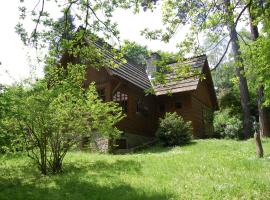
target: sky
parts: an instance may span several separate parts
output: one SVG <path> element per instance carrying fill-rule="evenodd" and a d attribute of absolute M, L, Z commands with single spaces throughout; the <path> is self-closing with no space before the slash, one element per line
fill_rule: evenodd
<path fill-rule="evenodd" d="M 0 5 L 0 22 L 1 26 L 0 37 L 0 59 L 1 63 L 0 68 L 0 83 L 10 83 L 14 81 L 13 79 L 18 80 L 22 78 L 27 76 L 30 72 L 28 66 L 26 49 L 24 48 L 20 39 L 16 34 L 14 30 L 18 17 L 18 6 L 16 0 L 6 1 L 1 3 L 6 5 Z M 7 69 L 8 73 L 4 73 Z"/>
<path fill-rule="evenodd" d="M 11 0 L 0 3 L 0 22 L 1 26 L 0 37 L 0 84 L 11 84 L 22 80 L 31 76 L 35 76 L 42 77 L 42 71 L 43 67 L 36 64 L 33 65 L 35 58 L 35 51 L 24 47 L 19 37 L 15 32 L 14 28 L 18 21 L 19 17 L 19 13 L 18 8 L 19 4 L 19 0 Z M 147 45 L 150 49 L 155 51 L 160 50 L 169 51 L 171 52 L 176 51 L 176 42 L 183 38 L 185 31 L 184 29 L 180 30 L 176 35 L 176 37 L 167 44 L 159 41 L 151 41 L 147 40 L 142 36 L 140 35 L 140 31 L 147 27 L 151 29 L 160 28 L 162 27 L 161 16 L 161 7 L 160 6 L 153 12 L 149 11 L 134 15 L 131 10 L 118 10 L 114 13 L 113 20 L 117 21 L 120 34 L 121 42 L 125 39 L 131 40 L 143 45 Z M 34 24 L 28 22 L 25 27 L 33 30 Z M 56 14 L 56 9 L 50 9 L 51 14 Z M 35 0 L 31 3 L 37 2 Z M 32 64 L 30 68 L 30 63 Z"/>

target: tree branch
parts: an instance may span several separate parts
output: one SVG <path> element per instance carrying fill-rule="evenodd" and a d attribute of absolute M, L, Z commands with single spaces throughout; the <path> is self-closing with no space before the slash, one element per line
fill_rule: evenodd
<path fill-rule="evenodd" d="M 68 6 L 64 13 L 65 17 L 65 28 L 64 26 L 65 33 L 64 33 L 65 35 L 67 31 L 68 21 L 68 14 L 71 8 L 74 3 L 78 2 L 78 0 L 73 0 L 75 1 L 71 1 Z"/>
<path fill-rule="evenodd" d="M 241 11 L 236 19 L 236 21 L 234 23 L 234 27 L 236 27 L 240 18 L 244 12 L 250 5 L 252 2 L 251 0 L 248 2 L 250 3 L 247 3 Z"/>
<path fill-rule="evenodd" d="M 85 29 L 87 29 L 88 23 L 89 12 L 89 8 L 87 7 L 85 19 Z M 89 5 L 89 0 L 87 0 L 87 5 Z"/>
<path fill-rule="evenodd" d="M 89 4 L 85 5 L 88 7 L 86 8 L 89 8 L 92 13 L 99 22 L 111 33 L 112 33 L 112 34 L 117 40 L 120 46 L 120 42 L 118 36 L 117 38 L 113 30 L 104 23 L 97 15 L 93 9 Z"/>
<path fill-rule="evenodd" d="M 44 11 L 45 0 L 42 0 L 42 4 L 41 11 L 39 13 L 38 19 L 37 19 L 35 27 L 32 33 L 30 38 L 28 39 L 31 40 L 29 39 L 33 37 L 34 38 L 35 38 L 37 33 L 38 26 L 39 24 Z M 39 3 L 38 1 L 38 3 L 37 6 Z"/>
<path fill-rule="evenodd" d="M 217 46 L 225 40 L 228 36 L 227 34 L 226 36 L 219 40 L 213 47 L 209 46 L 210 47 L 206 48 L 205 52 L 206 50 L 206 52 L 214 50 Z"/>
<path fill-rule="evenodd" d="M 216 65 L 211 69 L 211 71 L 215 70 L 220 64 L 224 58 L 229 48 L 230 42 L 231 44 L 231 39 L 230 39 L 227 44 L 226 48 L 223 54 Z"/>
<path fill-rule="evenodd" d="M 41 0 L 38 0 L 38 1 L 34 8 L 33 9 L 34 12 L 35 10 L 40 3 Z"/>
<path fill-rule="evenodd" d="M 215 70 L 220 64 L 224 58 L 229 48 L 229 46 L 231 42 L 232 39 L 230 39 L 223 54 L 216 65 L 211 69 L 211 71 Z M 244 12 L 250 5 L 252 1 L 250 0 L 249 3 L 247 3 L 241 11 L 236 19 L 236 22 L 235 20 L 234 24 L 235 29 L 240 18 Z M 238 32 L 237 34 L 239 35 Z"/>
<path fill-rule="evenodd" d="M 250 46 L 245 40 L 242 36 L 242 35 L 237 32 L 237 34 L 240 38 L 245 44 L 246 45 L 250 47 Z"/>

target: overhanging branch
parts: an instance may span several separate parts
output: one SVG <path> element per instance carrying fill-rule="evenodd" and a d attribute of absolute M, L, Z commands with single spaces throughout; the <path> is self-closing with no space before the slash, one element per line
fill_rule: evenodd
<path fill-rule="evenodd" d="M 34 38 L 35 38 L 37 34 L 38 24 L 39 26 L 40 21 L 44 11 L 45 0 L 42 0 L 42 4 L 41 9 L 39 13 L 38 19 L 37 19 L 35 27 L 32 33 L 30 38 L 28 39 L 31 40 L 29 39 L 33 37 Z M 38 3 L 39 5 L 39 2 Z"/>
<path fill-rule="evenodd" d="M 87 7 L 87 9 L 89 9 L 98 21 L 112 34 L 117 40 L 119 45 L 120 45 L 120 42 L 118 36 L 117 38 L 113 30 L 104 23 L 97 15 L 93 8 L 88 4 L 86 5 Z"/>
<path fill-rule="evenodd" d="M 226 55 L 230 45 L 231 41 L 231 39 L 230 39 L 227 44 L 226 48 L 223 54 L 216 65 L 211 69 L 211 71 L 215 70 L 220 64 L 223 60 L 225 56 Z"/>

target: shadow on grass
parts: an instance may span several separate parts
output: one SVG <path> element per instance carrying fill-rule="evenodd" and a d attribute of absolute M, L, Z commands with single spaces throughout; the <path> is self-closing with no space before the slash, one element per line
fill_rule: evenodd
<path fill-rule="evenodd" d="M 78 181 L 78 179 L 73 179 L 75 180 L 56 182 L 56 187 L 48 188 L 50 187 L 40 187 L 35 184 L 24 183 L 19 180 L 12 180 L 17 184 L 8 184 L 8 188 L 4 185 L 0 184 L 1 187 L 0 192 L 0 200 L 11 199 L 18 200 L 22 199 L 33 200 L 39 199 L 40 200 L 50 199 L 59 200 L 61 199 L 66 200 L 70 199 L 74 200 L 78 199 L 79 200 L 141 200 L 163 200 L 168 199 L 172 196 L 166 194 L 158 193 L 154 193 L 148 194 L 141 190 L 132 188 L 131 186 L 123 183 L 119 183 L 115 184 L 102 186 L 97 183 L 85 181 Z M 5 180 L 0 180 L 2 182 L 8 182 Z"/>
<path fill-rule="evenodd" d="M 101 160 L 99 160 L 92 163 L 85 163 L 78 165 L 74 164 L 66 164 L 64 167 L 64 174 L 69 175 L 67 174 L 74 173 L 83 173 L 92 172 L 96 174 L 98 174 L 104 177 L 113 177 L 122 173 L 137 174 L 138 174 L 139 176 L 141 167 L 140 163 L 133 160 L 117 160 L 113 162 L 109 162 Z"/>
<path fill-rule="evenodd" d="M 93 163 L 81 163 L 77 165 L 73 165 L 69 164 L 65 166 L 65 171 L 59 175 L 45 177 L 40 175 L 33 175 L 27 166 L 17 168 L 12 170 L 19 170 L 16 174 L 23 174 L 23 176 L 17 176 L 13 172 L 13 175 L 4 176 L 5 172 L 0 174 L 0 200 L 11 199 L 22 199 L 26 200 L 39 199 L 54 199 L 58 200 L 62 199 L 66 200 L 68 199 L 77 200 L 124 200 L 161 200 L 170 199 L 172 196 L 163 192 L 150 192 L 146 189 L 132 187 L 129 183 L 129 181 L 124 181 L 120 177 L 121 173 L 140 176 L 141 167 L 140 163 L 132 160 L 116 160 L 115 162 L 97 161 Z"/>
<path fill-rule="evenodd" d="M 171 151 L 172 149 L 176 147 L 181 147 L 179 148 L 184 147 L 191 146 L 197 144 L 197 142 L 195 141 L 191 141 L 191 142 L 185 145 L 179 146 L 169 147 L 165 147 L 160 143 L 159 143 L 154 146 L 152 146 L 146 149 L 136 152 L 136 154 L 140 154 L 155 153 L 163 153 Z"/>

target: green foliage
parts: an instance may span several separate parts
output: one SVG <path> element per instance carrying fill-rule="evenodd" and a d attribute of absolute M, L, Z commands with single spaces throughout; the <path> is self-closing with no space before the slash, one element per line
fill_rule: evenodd
<path fill-rule="evenodd" d="M 135 42 L 127 41 L 129 40 L 124 40 L 124 42 L 122 46 L 121 47 L 121 51 L 126 57 L 130 59 L 138 65 L 140 65 L 145 66 L 146 64 L 145 60 L 149 55 L 149 51 L 147 47 L 145 46 L 140 45 Z"/>
<path fill-rule="evenodd" d="M 218 97 L 218 101 L 220 109 L 220 110 L 224 110 L 230 108 L 233 113 L 233 115 L 241 115 L 242 110 L 241 109 L 240 97 L 239 92 L 235 91 L 232 89 L 224 89 L 220 91 L 219 90 Z"/>
<path fill-rule="evenodd" d="M 73 145 L 77 143 L 82 135 L 90 135 L 96 131 L 102 136 L 110 138 L 115 138 L 121 133 L 115 126 L 123 117 L 121 109 L 118 105 L 112 102 L 104 103 L 98 96 L 94 84 L 90 85 L 87 90 L 81 87 L 84 77 L 85 69 L 83 65 L 68 65 L 67 68 L 69 73 L 65 73 L 65 79 L 50 79 L 50 81 L 54 80 L 54 84 L 48 89 L 47 79 L 39 81 L 27 88 L 20 87 L 9 89 L 1 95 L 4 95 L 0 102 L 5 105 L 7 110 L 0 122 L 4 125 L 6 135 L 15 135 L 15 139 L 19 139 L 19 132 L 23 139 L 25 149 L 27 150 L 30 157 L 37 163 L 39 168 L 44 175 L 50 172 L 56 173 L 62 170 L 62 162 L 67 152 Z M 65 71 L 58 70 L 57 77 L 63 77 L 63 75 L 58 76 L 60 72 L 64 73 Z"/>
<path fill-rule="evenodd" d="M 233 114 L 233 111 L 227 108 L 220 111 L 216 111 L 214 115 L 214 126 L 215 136 L 217 137 L 224 138 L 239 139 L 241 135 L 242 127 L 242 122 L 237 115 Z"/>
<path fill-rule="evenodd" d="M 216 88 L 216 91 L 218 94 L 223 91 L 222 90 L 226 89 L 229 90 L 229 89 L 234 91 L 232 92 L 237 92 L 237 87 L 234 80 L 235 78 L 235 67 L 234 67 L 232 62 L 226 62 L 222 64 L 221 64 L 216 70 L 212 72 L 212 76 L 215 88 Z"/>
<path fill-rule="evenodd" d="M 270 91 L 269 93 L 270 77 L 269 69 L 270 67 L 270 57 L 268 53 L 265 53 L 270 51 L 270 29 L 263 29 L 263 33 L 260 36 L 256 41 L 250 41 L 248 45 L 241 45 L 245 64 L 247 67 L 247 71 L 246 73 L 250 80 L 251 80 L 249 86 L 255 91 L 260 84 L 264 87 L 264 105 L 270 105 Z"/>
<path fill-rule="evenodd" d="M 230 62 L 226 62 L 217 69 L 213 75 L 213 79 L 216 90 L 220 112 L 219 110 L 216 114 L 220 115 L 224 114 L 224 116 L 228 115 L 227 118 L 231 118 L 228 123 L 233 123 L 234 120 L 235 128 L 234 133 L 227 133 L 234 136 L 227 136 L 232 137 L 238 138 L 239 134 L 241 131 L 242 127 L 236 128 L 238 126 L 239 120 L 242 122 L 242 111 L 238 86 L 237 87 L 238 82 L 235 78 L 234 66 Z M 249 106 L 251 113 L 251 118 L 256 119 L 258 118 L 257 101 L 257 97 L 255 92 L 256 92 L 254 88 L 249 87 L 250 91 L 250 101 Z M 226 137 L 221 135 L 216 130 L 216 137 Z M 215 130 L 221 129 L 219 125 Z M 233 125 L 229 126 L 233 128 Z M 250 84 L 255 84 L 251 82 Z M 232 131 L 234 130 L 229 130 Z"/>
<path fill-rule="evenodd" d="M 199 36 L 203 37 L 206 36 L 211 39 L 211 47 L 214 47 L 222 38 L 227 36 L 227 33 L 223 30 L 225 26 L 229 24 L 232 20 L 231 12 L 230 11 L 234 12 L 235 16 L 238 16 L 239 11 L 235 9 L 235 2 L 232 1 L 230 6 L 225 1 L 218 4 L 213 1 L 201 1 L 195 0 L 191 1 L 177 0 L 166 0 L 162 2 L 162 15 L 163 29 L 154 30 L 150 30 L 147 28 L 143 30 L 142 34 L 151 39 L 157 39 L 162 41 L 167 42 L 175 35 L 180 28 L 187 25 L 189 29 L 188 33 L 185 35 L 185 39 L 178 43 L 179 50 L 184 56 L 188 53 L 198 54 L 202 54 L 206 50 L 200 46 Z"/>
<path fill-rule="evenodd" d="M 23 141 L 21 127 L 13 119 L 15 114 L 13 111 L 13 106 L 20 102 L 17 101 L 17 100 L 24 97 L 25 93 L 22 87 L 20 86 L 15 86 L 17 87 L 11 86 L 13 87 L 5 87 L 1 94 L 0 95 L 0 152 L 3 152 L 1 153 L 20 151 L 24 149 L 24 145 L 23 147 L 22 142 Z M 17 109 L 17 107 L 14 108 Z"/>
<path fill-rule="evenodd" d="M 118 41 L 118 35 L 117 24 L 111 20 L 113 11 L 119 7 L 127 7 L 127 3 L 122 1 L 113 1 L 112 3 L 108 1 L 103 2 L 91 1 L 55 1 L 45 0 L 37 3 L 34 8 L 29 6 L 25 1 L 21 1 L 21 4 L 19 8 L 20 14 L 20 20 L 16 28 L 17 33 L 20 35 L 25 44 L 34 44 L 36 48 L 43 48 L 48 45 L 48 41 L 52 41 L 52 39 L 64 37 L 67 39 L 71 34 L 69 33 L 80 27 L 95 34 L 101 35 L 107 39 L 113 37 Z M 30 18 L 36 26 L 33 30 L 29 30 L 25 29 L 25 21 Z M 54 13 L 59 16 L 64 16 L 59 20 L 55 19 L 51 14 L 50 9 L 51 7 L 55 8 Z M 69 23 L 76 20 L 76 24 Z"/>
<path fill-rule="evenodd" d="M 157 133 L 156 133 L 160 141 L 166 146 L 184 145 L 189 143 L 191 141 L 192 137 L 192 129 L 191 122 L 185 122 L 182 117 L 177 115 L 177 113 L 173 112 L 175 113 L 166 113 L 164 118 L 160 120 L 159 129 L 158 127 Z"/>
<path fill-rule="evenodd" d="M 113 48 L 96 35 L 109 39 L 112 35 L 118 40 L 118 33 L 115 25 L 110 19 L 112 17 L 111 13 L 119 6 L 125 6 L 122 1 L 106 2 L 74 1 L 61 2 L 57 1 L 51 3 L 60 9 L 63 17 L 57 20 L 51 17 L 47 5 L 50 0 L 45 0 L 37 3 L 36 8 L 41 4 L 41 9 L 38 13 L 30 7 L 30 12 L 25 12 L 28 8 L 23 8 L 24 2 L 22 2 L 21 13 L 21 23 L 17 26 L 16 30 L 26 45 L 32 45 L 39 50 L 49 47 L 49 52 L 39 60 L 45 63 L 45 78 L 33 84 L 30 83 L 28 88 L 23 88 L 23 97 L 19 98 L 15 95 L 12 96 L 17 101 L 10 105 L 12 115 L 11 119 L 16 123 L 23 135 L 29 155 L 38 165 L 42 173 L 46 174 L 51 171 L 57 173 L 62 170 L 62 162 L 67 152 L 79 139 L 83 134 L 88 136 L 93 133 L 97 133 L 103 137 L 114 138 L 118 136 L 120 132 L 115 126 L 123 117 L 121 109 L 118 105 L 112 102 L 102 102 L 97 93 L 93 84 L 86 88 L 84 86 L 86 69 L 90 66 L 99 69 L 107 65 L 115 67 L 124 62 L 122 54 Z M 31 17 L 36 25 L 34 30 L 29 35 L 29 30 L 24 30 L 24 21 L 26 17 Z M 113 54 L 113 58 L 107 58 L 103 53 L 109 51 Z M 103 15 L 102 22 L 96 12 L 100 11 Z"/>
<path fill-rule="evenodd" d="M 59 200 L 67 199 L 94 200 L 167 200 L 219 199 L 242 199 L 249 200 L 253 199 L 268 200 L 270 184 L 269 179 L 270 174 L 269 167 L 269 159 L 257 159 L 254 144 L 252 140 L 244 141 L 222 140 L 209 139 L 205 140 L 195 140 L 193 145 L 189 145 L 180 147 L 168 148 L 157 146 L 138 153 L 125 155 L 106 155 L 83 152 L 69 152 L 66 157 L 64 164 L 64 172 L 55 176 L 45 177 L 40 174 L 25 155 L 0 155 L 0 200 L 7 200 L 14 199 L 19 200 L 25 199 L 30 200 L 46 200 L 50 199 Z M 263 144 L 265 152 L 270 152 L 270 140 L 263 139 Z"/>

